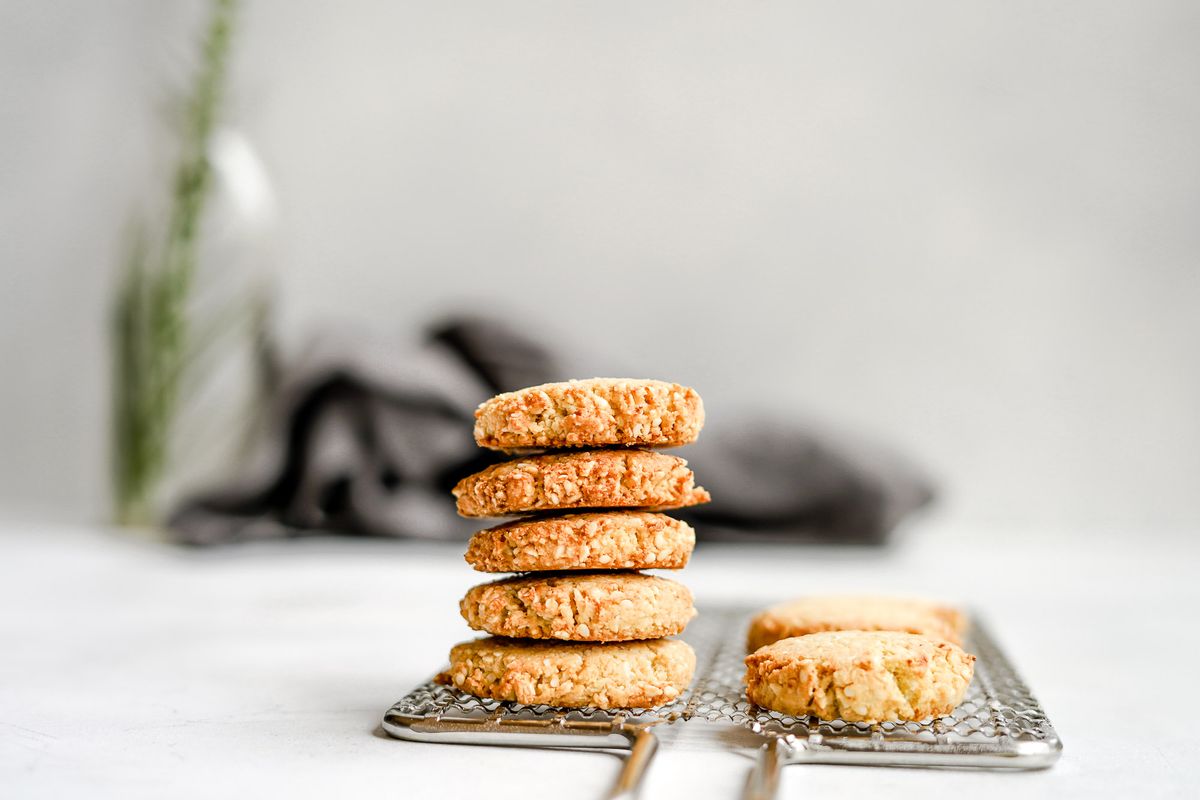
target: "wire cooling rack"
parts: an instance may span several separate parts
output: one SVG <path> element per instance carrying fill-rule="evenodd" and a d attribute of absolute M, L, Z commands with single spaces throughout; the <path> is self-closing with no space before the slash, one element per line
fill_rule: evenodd
<path fill-rule="evenodd" d="M 481 699 L 429 681 L 415 689 L 386 711 L 382 728 L 393 737 L 418 741 L 544 747 L 589 747 L 632 750 L 614 796 L 632 794 L 659 741 L 690 749 L 759 747 L 759 756 L 747 788 L 747 797 L 771 797 L 782 765 L 790 763 L 830 763 L 897 766 L 1033 769 L 1051 766 L 1061 753 L 1061 741 L 1035 698 L 980 621 L 975 618 L 963 647 L 978 656 L 973 680 L 961 705 L 949 716 L 917 722 L 854 723 L 784 715 L 755 706 L 746 699 L 743 686 L 745 630 L 752 611 L 744 608 L 704 608 L 682 637 L 697 651 L 697 670 L 691 688 L 672 704 L 653 710 L 563 709 Z"/>

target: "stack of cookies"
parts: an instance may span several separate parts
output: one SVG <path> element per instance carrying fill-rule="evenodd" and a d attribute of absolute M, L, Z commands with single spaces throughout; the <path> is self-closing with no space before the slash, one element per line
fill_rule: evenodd
<path fill-rule="evenodd" d="M 696 655 L 684 641 L 666 638 L 681 633 L 695 614 L 690 590 L 675 581 L 638 572 L 644 569 L 681 569 L 686 565 L 696 540 L 690 525 L 659 512 L 709 501 L 684 459 L 650 449 L 685 445 L 696 440 L 705 418 L 700 397 L 690 388 L 654 380 L 592 379 L 537 386 L 493 397 L 476 410 L 475 440 L 482 447 L 521 455 L 463 479 L 453 490 L 459 514 L 468 517 L 519 516 L 513 521 L 478 532 L 471 540 L 465 559 L 479 572 L 522 574 L 471 588 L 461 602 L 461 613 L 471 627 L 493 636 L 456 645 L 450 653 L 450 669 L 438 679 L 471 694 L 492 699 L 570 707 L 655 707 L 675 700 L 690 683 Z"/>

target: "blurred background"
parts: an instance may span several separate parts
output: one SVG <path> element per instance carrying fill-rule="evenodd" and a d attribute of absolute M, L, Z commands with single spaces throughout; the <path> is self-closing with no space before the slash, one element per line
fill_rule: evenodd
<path fill-rule="evenodd" d="M 298 3 L 258 0 L 236 9 L 210 156 L 223 164 L 201 218 L 222 241 L 201 247 L 198 270 L 263 301 L 263 327 L 284 370 L 329 337 L 408 348 L 448 314 L 486 314 L 567 358 L 570 378 L 616 371 L 692 384 L 704 397 L 710 418 L 806 418 L 883 443 L 920 465 L 938 488 L 940 518 L 967 531 L 998 525 L 1163 530 L 1200 525 L 1200 224 L 1200 7 L 1188 2 L 1121 2 L 885 3 Z M 139 230 L 159 231 L 187 126 L 177 124 L 206 62 L 201 48 L 213 8 L 205 2 L 4 2 L 0 30 L 0 360 L 0 517 L 76 521 L 112 520 L 113 308 Z M 197 407 L 202 418 L 242 412 L 218 389 Z"/>

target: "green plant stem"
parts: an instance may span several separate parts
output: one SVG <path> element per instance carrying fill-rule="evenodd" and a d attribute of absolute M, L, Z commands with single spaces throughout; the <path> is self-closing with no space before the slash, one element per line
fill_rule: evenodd
<path fill-rule="evenodd" d="M 179 388 L 189 345 L 187 308 L 197 262 L 200 227 L 212 177 L 208 151 L 225 83 L 237 0 L 215 0 L 202 44 L 202 61 L 184 113 L 179 157 L 174 172 L 167 225 L 156 259 L 147 244 L 144 225 L 139 228 L 118 291 L 114 312 L 114 490 L 117 522 L 146 525 L 154 521 L 153 498 L 168 462 L 168 444 L 179 397 Z"/>

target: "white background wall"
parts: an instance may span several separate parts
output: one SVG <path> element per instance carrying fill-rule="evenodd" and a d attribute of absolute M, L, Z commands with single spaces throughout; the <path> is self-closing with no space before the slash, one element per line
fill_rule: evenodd
<path fill-rule="evenodd" d="M 1200 525 L 1200 151 L 1200 5 L 1185 2 L 655 3 L 300 3 L 250 2 L 239 39 L 230 117 L 254 139 L 280 193 L 280 333 L 293 346 L 317 325 L 343 320 L 401 337 L 446 308 L 489 308 L 640 372 L 697 385 L 714 416 L 747 403 L 802 411 L 885 437 L 928 464 L 946 487 L 945 513 L 960 521 L 1132 527 Z M 102 518 L 106 509 L 107 302 L 126 221 L 162 181 L 163 99 L 184 80 L 202 5 L 153 2 L 0 2 L 0 26 L 0 514 Z"/>

